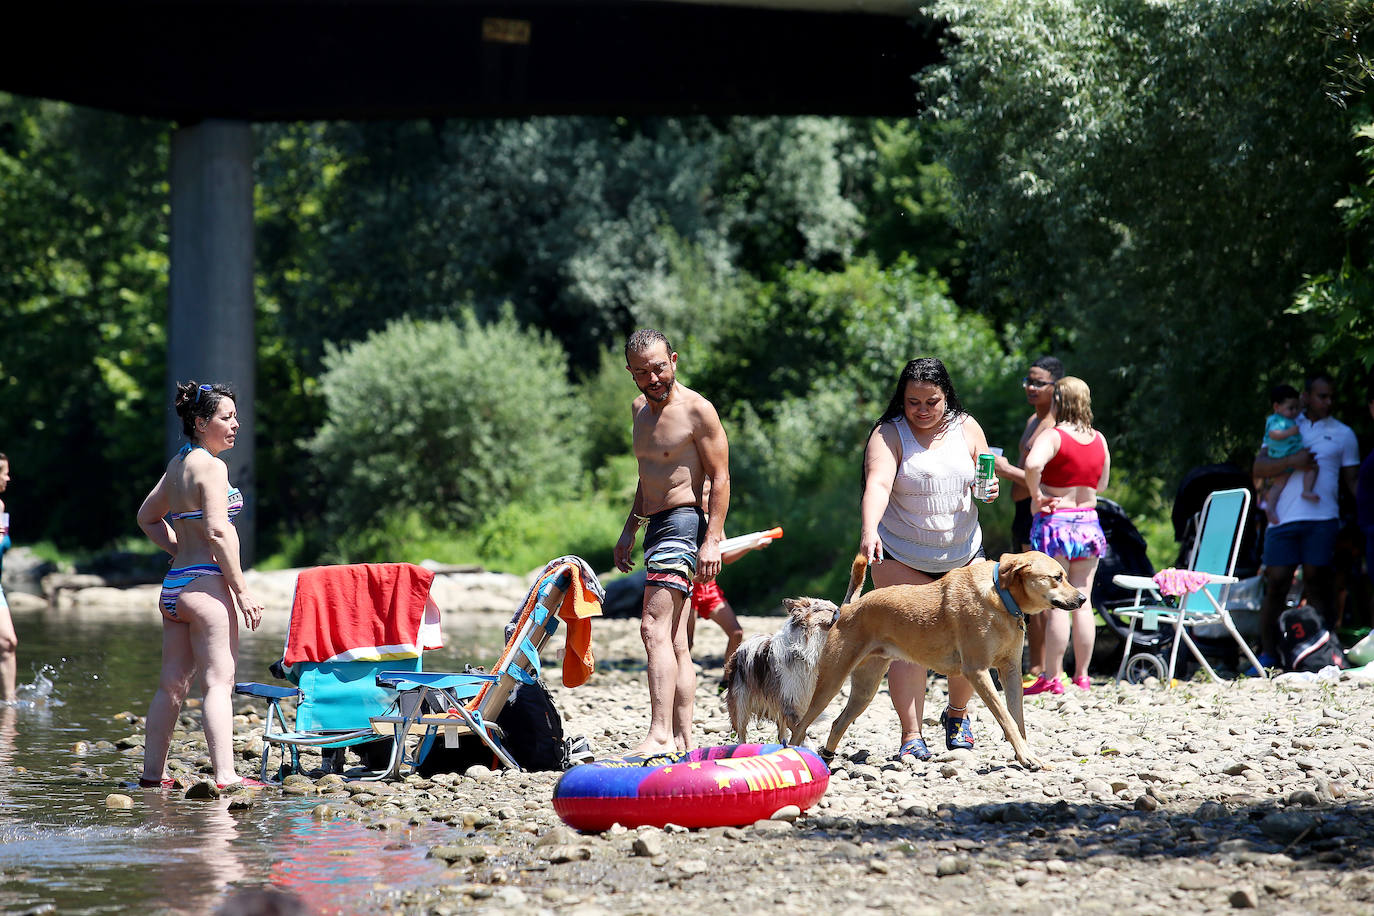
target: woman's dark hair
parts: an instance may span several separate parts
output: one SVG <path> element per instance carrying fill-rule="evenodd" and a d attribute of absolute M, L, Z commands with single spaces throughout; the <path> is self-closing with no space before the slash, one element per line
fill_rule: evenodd
<path fill-rule="evenodd" d="M 236 400 L 234 392 L 229 385 L 217 383 L 211 384 L 199 384 L 193 381 L 177 383 L 173 406 L 182 423 L 183 433 L 190 439 L 196 439 L 195 420 L 200 419 L 208 420 L 214 417 L 221 399 L 226 398 Z"/>
<path fill-rule="evenodd" d="M 946 402 L 946 411 L 941 423 L 942 427 L 960 416 L 964 411 L 945 366 L 939 358 L 928 357 L 915 359 L 907 363 L 898 378 L 893 395 L 886 409 L 870 431 L 879 428 L 883 423 L 905 415 L 905 391 L 909 381 L 934 385 L 942 391 Z"/>
<path fill-rule="evenodd" d="M 885 411 L 870 430 L 869 436 L 865 438 L 865 447 L 872 434 L 886 422 L 905 415 L 905 391 L 908 383 L 912 381 L 934 385 L 942 391 L 946 402 L 946 409 L 940 425 L 944 427 L 964 413 L 963 409 L 944 364 L 937 357 L 916 358 L 907 363 L 899 376 L 893 395 Z M 867 468 L 865 461 L 861 476 L 860 499 L 866 486 Z"/>
<path fill-rule="evenodd" d="M 1038 368 L 1047 371 L 1050 375 L 1052 380 L 1057 381 L 1065 376 L 1065 371 L 1062 363 L 1058 358 L 1051 356 L 1042 356 L 1036 360 L 1031 364 L 1031 368 Z"/>

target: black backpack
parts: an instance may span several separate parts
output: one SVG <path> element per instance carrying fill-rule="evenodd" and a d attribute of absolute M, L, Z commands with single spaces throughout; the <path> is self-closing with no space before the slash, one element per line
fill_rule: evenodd
<path fill-rule="evenodd" d="M 1299 605 L 1283 612 L 1280 617 L 1280 651 L 1283 667 L 1289 671 L 1317 672 L 1329 665 L 1342 669 L 1348 667 L 1341 644 L 1335 633 L 1327 628 L 1321 615 L 1311 605 Z"/>
<path fill-rule="evenodd" d="M 522 769 L 530 771 L 558 771 L 564 769 L 566 749 L 561 718 L 544 683 L 538 679 L 534 684 L 518 685 L 495 720 L 504 732 L 503 747 Z M 476 736 L 463 735 L 456 747 L 446 747 L 442 737 L 438 737 L 418 767 L 419 774 L 428 777 L 441 772 L 464 773 L 469 767 L 480 764 L 495 769 L 502 765 L 491 750 Z"/>

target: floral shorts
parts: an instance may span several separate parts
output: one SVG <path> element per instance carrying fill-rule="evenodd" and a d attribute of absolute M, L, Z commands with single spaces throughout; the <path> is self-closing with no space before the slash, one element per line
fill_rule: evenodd
<path fill-rule="evenodd" d="M 1095 508 L 1071 508 L 1058 510 L 1050 514 L 1037 514 L 1031 524 L 1030 541 L 1032 548 L 1054 557 L 1070 560 L 1101 557 L 1107 552 L 1107 541 Z"/>

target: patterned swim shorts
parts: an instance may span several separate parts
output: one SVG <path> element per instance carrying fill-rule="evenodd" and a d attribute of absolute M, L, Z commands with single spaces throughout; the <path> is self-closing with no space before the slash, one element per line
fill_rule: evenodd
<path fill-rule="evenodd" d="M 703 543 L 706 532 L 705 514 L 700 508 L 689 506 L 665 510 L 650 516 L 644 540 L 644 552 L 648 586 L 661 586 L 675 589 L 686 595 L 691 594 L 699 547 Z"/>

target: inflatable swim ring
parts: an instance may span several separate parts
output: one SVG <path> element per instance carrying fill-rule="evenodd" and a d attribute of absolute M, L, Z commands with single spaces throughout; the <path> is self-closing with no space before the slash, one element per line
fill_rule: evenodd
<path fill-rule="evenodd" d="M 805 810 L 819 800 L 828 786 L 829 768 L 814 752 L 800 746 L 742 744 L 710 747 L 677 754 L 611 759 L 575 766 L 563 774 L 554 789 L 553 808 L 566 824 L 582 831 L 601 832 L 618 823 L 626 827 L 677 825 L 690 828 L 745 825 L 764 819 L 789 804 Z"/>

